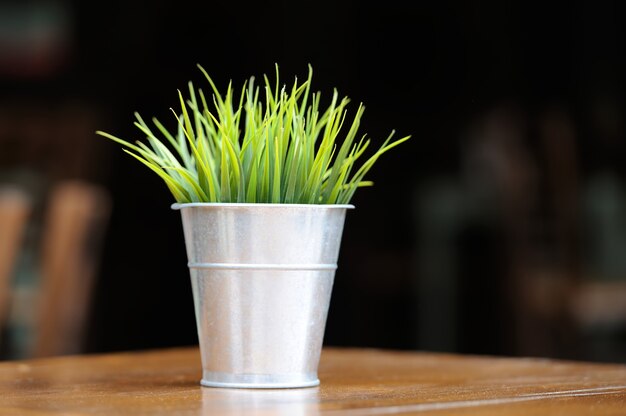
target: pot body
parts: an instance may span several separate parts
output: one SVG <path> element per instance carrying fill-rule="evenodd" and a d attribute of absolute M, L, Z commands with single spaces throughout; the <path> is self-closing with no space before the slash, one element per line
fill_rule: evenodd
<path fill-rule="evenodd" d="M 345 218 L 346 209 L 355 208 L 351 205 L 327 205 L 191 203 L 172 205 L 181 212 L 190 272 L 203 371 L 201 385 L 216 387 L 263 388 L 287 388 L 315 386 L 319 384 L 317 372 Z"/>

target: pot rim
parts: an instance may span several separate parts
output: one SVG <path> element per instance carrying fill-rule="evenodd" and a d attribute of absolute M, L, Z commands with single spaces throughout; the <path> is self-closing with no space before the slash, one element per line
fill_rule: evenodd
<path fill-rule="evenodd" d="M 223 203 L 194 202 L 190 203 L 175 203 L 171 205 L 171 209 L 178 210 L 185 208 L 198 207 L 217 207 L 240 208 L 251 208 L 255 207 L 272 208 L 311 208 L 342 209 L 353 209 L 356 207 L 351 204 L 302 204 L 280 203 Z"/>

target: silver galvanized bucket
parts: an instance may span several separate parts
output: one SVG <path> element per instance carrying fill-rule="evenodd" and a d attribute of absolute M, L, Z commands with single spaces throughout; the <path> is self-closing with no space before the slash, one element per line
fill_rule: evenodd
<path fill-rule="evenodd" d="M 252 204 L 236 203 L 188 203 L 171 205 L 173 209 L 181 210 L 185 241 L 190 271 L 203 370 L 201 384 L 205 386 L 249 388 L 290 388 L 315 386 L 319 384 L 317 372 L 343 229 L 346 210 L 355 207 L 351 205 Z"/>

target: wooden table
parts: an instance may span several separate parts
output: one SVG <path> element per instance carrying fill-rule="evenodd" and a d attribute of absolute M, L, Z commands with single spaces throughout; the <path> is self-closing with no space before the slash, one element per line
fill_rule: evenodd
<path fill-rule="evenodd" d="M 523 359 L 362 349 L 325 348 L 318 373 L 322 384 L 315 388 L 274 390 L 221 389 L 201 387 L 198 383 L 201 373 L 198 348 L 186 347 L 153 351 L 74 356 L 0 363 L 0 415 L 115 415 L 138 414 L 161 415 L 275 415 L 386 415 L 390 414 L 483 415 L 626 415 L 626 365 L 617 365 L 568 362 L 543 359 Z"/>

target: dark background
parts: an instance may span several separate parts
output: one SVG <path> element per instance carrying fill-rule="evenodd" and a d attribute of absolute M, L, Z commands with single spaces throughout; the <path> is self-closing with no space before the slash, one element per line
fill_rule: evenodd
<path fill-rule="evenodd" d="M 626 231 L 623 224 L 624 134 L 624 7 L 621 2 L 370 2 L 197 2 L 193 1 L 55 1 L 2 2 L 0 97 L 2 108 L 21 108 L 24 115 L 58 115 L 60 124 L 82 123 L 84 134 L 75 141 L 40 130 L 50 148 L 26 159 L 8 138 L 3 146 L 0 167 L 7 172 L 27 169 L 46 185 L 65 178 L 81 178 L 104 186 L 112 195 L 113 209 L 106 231 L 84 348 L 87 353 L 196 344 L 197 340 L 180 218 L 169 206 L 174 201 L 159 178 L 122 152 L 118 146 L 90 132 L 101 129 L 125 138 L 140 138 L 132 125 L 134 111 L 167 121 L 187 80 L 204 85 L 196 63 L 206 68 L 221 89 L 232 79 L 236 87 L 250 76 L 273 75 L 276 62 L 285 81 L 306 76 L 308 63 L 314 67 L 313 88 L 328 97 L 334 88 L 366 107 L 360 131 L 379 143 L 395 128 L 398 137 L 411 134 L 413 139 L 382 157 L 368 176 L 376 185 L 359 190 L 352 201 L 357 209 L 348 213 L 325 339 L 327 345 L 358 346 L 626 361 L 625 317 L 618 303 L 605 320 L 581 321 L 574 297 L 580 282 L 623 282 L 626 278 L 618 243 Z M 24 16 L 48 9 L 38 21 L 56 41 L 43 46 L 16 47 L 21 28 L 10 16 Z M 16 137 L 29 127 L 5 116 L 4 134 Z M 605 223 L 614 240 L 597 231 Z M 24 17 L 22 28 L 36 24 Z"/>

